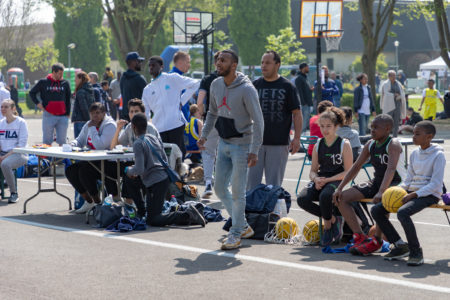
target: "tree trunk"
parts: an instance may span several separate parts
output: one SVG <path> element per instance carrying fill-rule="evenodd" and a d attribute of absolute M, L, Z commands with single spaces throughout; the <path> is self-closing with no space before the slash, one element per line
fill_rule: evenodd
<path fill-rule="evenodd" d="M 396 0 L 381 1 L 377 1 L 376 6 L 376 11 L 374 11 L 375 1 L 373 0 L 359 0 L 359 7 L 362 17 L 362 24 L 361 33 L 364 44 L 364 48 L 362 58 L 362 65 L 364 73 L 368 74 L 368 79 L 372 94 L 374 97 L 374 102 L 377 102 L 376 97 L 377 93 L 375 75 L 376 77 L 376 64 L 379 54 L 382 53 L 387 42 L 390 29 L 393 23 Z"/>
<path fill-rule="evenodd" d="M 450 58 L 448 53 L 450 48 L 450 35 L 446 11 L 442 0 L 434 0 L 435 15 L 438 29 L 439 36 L 439 40 L 440 54 L 443 59 L 448 67 L 450 68 Z"/>

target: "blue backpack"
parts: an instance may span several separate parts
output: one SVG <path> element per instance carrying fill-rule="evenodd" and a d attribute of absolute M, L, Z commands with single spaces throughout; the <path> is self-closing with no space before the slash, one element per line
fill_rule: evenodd
<path fill-rule="evenodd" d="M 259 184 L 251 190 L 246 193 L 246 213 L 254 213 L 265 214 L 273 212 L 278 199 L 283 198 L 285 199 L 287 209 L 288 213 L 291 205 L 291 195 L 280 186 L 272 185 Z"/>

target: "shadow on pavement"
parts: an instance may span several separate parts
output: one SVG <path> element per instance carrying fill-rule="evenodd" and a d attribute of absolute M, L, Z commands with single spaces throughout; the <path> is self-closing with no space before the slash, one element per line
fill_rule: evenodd
<path fill-rule="evenodd" d="M 183 258 L 176 258 L 175 260 L 179 262 L 174 266 L 181 269 L 183 269 L 174 274 L 181 275 L 186 275 L 197 274 L 201 272 L 211 272 L 222 271 L 230 269 L 242 265 L 241 261 L 233 257 L 221 256 L 223 257 L 218 257 L 209 253 L 201 254 L 194 260 Z M 229 253 L 235 253 L 238 251 L 233 251 Z M 216 251 L 210 252 L 215 253 Z"/>
<path fill-rule="evenodd" d="M 307 246 L 303 248 L 294 248 L 295 252 L 291 253 L 294 254 L 303 256 L 302 261 L 309 262 L 319 262 L 328 261 L 345 262 L 360 265 L 357 269 L 364 270 L 374 270 L 378 272 L 387 274 L 392 273 L 403 274 L 402 276 L 406 278 L 425 278 L 442 274 L 450 274 L 449 264 L 450 260 L 442 260 L 431 263 L 425 262 L 424 266 L 414 267 L 407 266 L 406 262 L 407 258 L 401 260 L 389 261 L 384 260 L 382 256 L 387 253 L 369 255 L 371 256 L 355 256 L 348 253 L 328 254 L 322 253 L 321 248 L 319 247 L 309 247 Z"/>

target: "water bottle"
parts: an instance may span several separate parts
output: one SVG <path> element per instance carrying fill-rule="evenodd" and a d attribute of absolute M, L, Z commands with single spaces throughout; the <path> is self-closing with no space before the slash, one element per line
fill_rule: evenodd
<path fill-rule="evenodd" d="M 112 195 L 108 195 L 107 198 L 106 196 L 103 202 L 103 205 L 107 206 L 111 206 L 113 201 Z"/>
<path fill-rule="evenodd" d="M 132 205 L 126 204 L 125 203 L 125 208 L 126 216 L 127 214 L 129 218 L 135 218 L 136 216 L 136 210 Z"/>
<path fill-rule="evenodd" d="M 279 218 L 287 217 L 287 209 L 285 201 L 285 199 L 278 199 L 273 212 L 276 214 L 277 214 L 281 217 Z"/>

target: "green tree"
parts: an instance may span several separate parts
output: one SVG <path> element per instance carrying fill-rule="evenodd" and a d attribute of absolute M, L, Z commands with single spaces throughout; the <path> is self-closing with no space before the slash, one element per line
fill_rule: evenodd
<path fill-rule="evenodd" d="M 447 17 L 446 10 L 447 3 L 442 0 L 434 0 L 434 12 L 436 17 L 436 21 L 438 29 L 439 39 L 440 54 L 443 59 L 448 67 L 450 68 L 450 59 L 449 55 L 450 47 L 450 32 L 449 25 Z"/>
<path fill-rule="evenodd" d="M 280 30 L 277 36 L 273 34 L 267 37 L 267 41 L 266 50 L 274 50 L 280 55 L 282 64 L 289 65 L 296 64 L 305 59 L 306 59 L 305 50 L 301 47 L 302 43 L 296 39 L 295 33 L 291 27 L 288 27 Z"/>
<path fill-rule="evenodd" d="M 56 6 L 55 13 L 55 19 L 53 25 L 55 32 L 54 42 L 56 47 L 60 53 L 60 60 L 66 64 L 68 61 L 68 50 L 67 46 L 71 43 L 75 44 L 76 48 L 71 50 L 71 67 L 76 67 L 81 68 L 86 71 L 96 71 L 101 75 L 109 61 L 110 51 L 108 30 L 102 26 L 104 12 L 98 3 L 94 5 L 73 4 L 67 0 L 66 7 L 72 4 L 72 8 L 78 13 L 71 13 L 71 11 Z"/>
<path fill-rule="evenodd" d="M 248 65 L 255 65 L 259 64 L 262 53 L 265 51 L 266 39 L 269 35 L 278 33 L 279 30 L 291 26 L 290 4 L 290 0 L 280 0 L 276 1 L 270 0 L 231 0 L 231 16 L 229 22 L 230 35 L 238 47 L 240 57 L 242 57 L 243 64 Z"/>
<path fill-rule="evenodd" d="M 40 46 L 36 43 L 32 46 L 28 47 L 26 50 L 25 56 L 24 58 L 27 65 L 32 72 L 39 71 L 48 72 L 53 64 L 58 61 L 59 51 L 55 48 L 53 43 L 51 39 L 47 39 L 43 41 L 42 46 Z"/>
<path fill-rule="evenodd" d="M 127 53 L 134 50 L 139 52 L 141 56 L 148 57 L 154 53 L 154 47 L 161 49 L 164 45 L 155 43 L 173 41 L 171 37 L 172 29 L 172 23 L 170 22 L 168 27 L 165 20 L 170 20 L 172 15 L 172 10 L 187 10 L 200 9 L 200 11 L 214 12 L 214 21 L 217 22 L 221 19 L 226 16 L 226 6 L 227 0 L 67 0 L 63 1 L 57 0 L 44 0 L 71 14 L 76 15 L 80 13 L 73 7 L 76 5 L 99 5 L 107 17 L 113 39 L 114 48 L 119 52 L 115 54 L 120 57 L 119 61 L 123 62 Z"/>
<path fill-rule="evenodd" d="M 3 56 L 0 56 L 0 70 L 6 66 L 7 65 L 7 61 L 5 60 Z"/>
<path fill-rule="evenodd" d="M 214 32 L 214 50 L 217 51 L 221 51 L 226 49 L 230 49 L 232 47 L 232 43 L 229 43 L 229 37 L 225 32 L 221 30 L 218 30 Z"/>
<path fill-rule="evenodd" d="M 388 66 L 388 65 L 385 60 L 386 56 L 382 53 L 378 56 L 376 64 L 376 72 L 383 74 L 387 72 Z M 349 70 L 358 73 L 362 73 L 363 71 L 363 67 L 362 63 L 361 56 L 356 56 L 355 59 L 349 67 Z"/>

